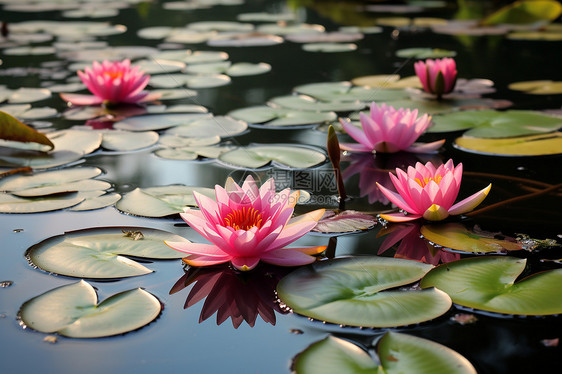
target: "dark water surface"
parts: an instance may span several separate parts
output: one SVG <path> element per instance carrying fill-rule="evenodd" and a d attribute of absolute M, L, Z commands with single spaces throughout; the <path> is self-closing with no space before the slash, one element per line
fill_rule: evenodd
<path fill-rule="evenodd" d="M 175 233 L 197 242 L 201 238 L 178 219 L 151 219 L 125 215 L 111 207 L 95 211 L 0 215 L 0 281 L 9 280 L 14 282 L 10 287 L 0 288 L 0 373 L 39 373 L 288 373 L 293 356 L 330 333 L 367 344 L 385 331 L 346 329 L 309 321 L 303 317 L 278 313 L 275 327 L 258 318 L 253 328 L 244 323 L 236 330 L 229 320 L 217 326 L 215 316 L 198 323 L 203 302 L 184 310 L 188 289 L 170 295 L 169 290 L 184 273 L 180 260 L 152 262 L 149 266 L 156 271 L 147 275 L 114 281 L 89 281 L 97 288 L 99 300 L 121 291 L 141 287 L 158 297 L 164 308 L 159 318 L 142 329 L 119 336 L 97 339 L 75 339 L 60 337 L 55 345 L 44 341 L 45 334 L 22 328 L 17 321 L 18 307 L 31 298 L 56 287 L 76 282 L 73 278 L 52 275 L 30 266 L 23 254 L 29 247 L 45 239 L 68 231 L 99 226 L 133 226 L 157 228 Z M 265 75 L 233 78 L 230 86 L 202 89 L 194 100 L 186 99 L 177 103 L 205 105 L 216 116 L 246 106 L 263 104 L 272 97 L 290 94 L 293 87 L 308 83 L 348 80 L 365 75 L 398 73 L 405 77 L 413 74 L 413 62 L 395 57 L 395 50 L 412 47 L 437 47 L 457 51 L 457 66 L 461 78 L 485 78 L 494 80 L 497 92 L 487 97 L 513 100 L 518 109 L 556 109 L 562 106 L 561 94 L 543 97 L 515 93 L 506 87 L 510 82 L 540 79 L 562 80 L 560 43 L 508 41 L 501 36 L 467 37 L 459 38 L 422 31 L 401 30 L 397 38 L 390 37 L 393 29 L 388 27 L 380 34 L 368 35 L 358 43 L 358 51 L 329 54 L 304 52 L 299 44 L 289 43 L 268 47 L 212 48 L 203 44 L 185 46 L 195 50 L 222 50 L 228 52 L 232 62 L 268 62 L 273 70 Z M 555 373 L 562 369 L 558 348 L 544 346 L 540 340 L 558 338 L 562 327 L 559 317 L 535 318 L 503 318 L 480 315 L 476 324 L 460 325 L 448 319 L 459 311 L 454 308 L 442 318 L 402 331 L 441 343 L 466 356 L 480 373 Z M 102 179 L 112 182 L 117 192 L 128 192 L 135 188 L 179 183 L 207 187 L 222 184 L 228 175 L 240 176 L 244 173 L 214 162 L 190 162 L 159 159 L 149 150 L 119 155 L 98 153 L 87 157 L 85 164 L 98 166 L 106 172 Z M 465 172 L 461 195 L 467 196 L 493 181 L 494 187 L 484 206 L 521 194 L 518 183 L 503 179 L 492 179 L 491 174 L 500 174 L 555 184 L 560 182 L 560 157 L 510 158 L 473 155 L 453 148 L 451 142 L 459 134 L 447 134 L 448 141 L 440 157 L 463 163 Z M 183 26 L 194 21 L 211 20 L 235 21 L 238 13 L 262 11 L 278 12 L 286 6 L 285 2 L 255 0 L 239 6 L 219 6 L 187 12 L 161 10 L 158 0 L 121 10 L 119 16 L 107 21 L 127 25 L 126 34 L 106 37 L 110 45 L 157 45 L 156 41 L 144 40 L 136 36 L 136 29 L 152 26 Z M 508 234 L 523 233 L 539 238 L 555 238 L 560 232 L 560 197 L 548 196 L 508 206 L 477 217 L 475 221 L 486 230 Z M 234 138 L 235 143 L 244 145 L 253 142 L 298 143 L 325 146 L 326 134 L 313 129 L 297 130 L 274 130 L 252 129 L 247 134 Z M 336 255 L 376 254 L 381 242 L 376 229 L 365 233 L 339 237 Z M 298 8 L 300 21 L 321 24 L 332 30 L 341 25 L 323 15 L 330 3 L 317 2 L 316 8 Z M 36 67 L 55 56 L 21 57 L 1 56 L 3 61 L 0 70 L 15 67 Z M 9 21 L 60 19 L 60 12 L 18 13 L 1 10 L 0 20 Z M 349 194 L 355 197 L 348 208 L 378 210 L 386 208 L 376 204 L 367 208 L 367 198 L 359 198 L 358 179 L 357 175 L 346 182 Z M 42 79 L 33 75 L 14 78 L 2 74 L 0 82 L 10 88 L 40 86 Z M 296 242 L 298 246 L 327 244 L 327 236 L 309 235 Z M 62 110 L 64 103 L 54 94 L 45 104 Z M 56 128 L 64 128 L 81 123 L 55 119 Z M 532 255 L 529 262 L 537 269 L 545 267 Z M 426 135 L 423 140 L 442 139 L 442 135 Z M 328 164 L 316 170 L 329 170 Z"/>

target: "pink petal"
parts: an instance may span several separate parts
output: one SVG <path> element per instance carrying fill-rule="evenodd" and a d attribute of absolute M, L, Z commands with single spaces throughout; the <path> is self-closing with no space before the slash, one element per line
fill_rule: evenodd
<path fill-rule="evenodd" d="M 63 100 L 69 102 L 74 105 L 98 105 L 103 103 L 103 99 L 96 96 L 91 95 L 87 95 L 67 93 L 61 93 L 60 96 Z"/>
<path fill-rule="evenodd" d="M 165 244 L 174 249 L 178 251 L 194 255 L 216 258 L 220 258 L 229 257 L 228 254 L 223 251 L 215 245 L 210 244 L 206 244 L 186 242 L 171 242 L 165 241 Z"/>
<path fill-rule="evenodd" d="M 491 183 L 485 188 L 461 201 L 452 206 L 449 210 L 449 214 L 454 215 L 462 214 L 472 210 L 482 202 L 488 194 L 491 188 Z"/>
<path fill-rule="evenodd" d="M 422 215 L 416 214 L 405 215 L 401 213 L 392 213 L 388 214 L 380 214 L 380 217 L 390 222 L 395 222 L 397 223 L 402 222 L 406 222 L 418 219 L 422 217 Z"/>
<path fill-rule="evenodd" d="M 251 270 L 257 266 L 261 258 L 257 257 L 236 257 L 231 260 L 232 265 L 239 270 L 243 271 L 247 271 Z"/>
<path fill-rule="evenodd" d="M 392 191 L 381 185 L 377 182 L 376 184 L 382 193 L 395 205 L 401 209 L 405 210 L 411 213 L 416 213 L 417 209 L 416 208 L 411 206 L 406 202 L 402 196 Z"/>
<path fill-rule="evenodd" d="M 340 149 L 353 152 L 372 152 L 373 149 L 362 144 L 356 143 L 340 143 Z"/>
<path fill-rule="evenodd" d="M 217 265 L 227 262 L 232 259 L 230 256 L 220 257 L 222 258 L 216 257 L 211 257 L 194 255 L 190 255 L 182 259 L 183 262 L 191 266 L 199 267 Z"/>
<path fill-rule="evenodd" d="M 406 149 L 406 151 L 414 153 L 434 153 L 445 143 L 445 139 L 429 143 L 416 143 L 412 144 L 409 148 Z"/>
<path fill-rule="evenodd" d="M 261 260 L 267 263 L 280 266 L 297 266 L 304 265 L 312 263 L 316 261 L 316 257 L 310 256 L 292 248 L 284 248 L 276 250 L 267 253 L 261 256 Z"/>
<path fill-rule="evenodd" d="M 440 221 L 448 217 L 449 213 L 445 208 L 441 206 L 436 204 L 432 204 L 424 213 L 423 216 L 426 220 L 433 221 Z"/>

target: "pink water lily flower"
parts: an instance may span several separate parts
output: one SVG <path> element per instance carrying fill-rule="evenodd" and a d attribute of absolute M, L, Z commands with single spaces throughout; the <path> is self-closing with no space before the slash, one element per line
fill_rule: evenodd
<path fill-rule="evenodd" d="M 392 191 L 377 183 L 379 187 L 392 203 L 410 214 L 406 215 L 401 213 L 381 214 L 382 218 L 392 222 L 402 222 L 414 220 L 422 217 L 431 221 L 437 221 L 445 219 L 450 215 L 456 215 L 465 213 L 473 209 L 482 202 L 491 189 L 491 184 L 480 191 L 453 205 L 459 192 L 462 176 L 462 164 L 460 163 L 455 167 L 450 159 L 446 164 L 440 165 L 437 169 L 430 161 L 424 165 L 418 162 L 414 167 L 408 167 L 407 173 L 400 169 L 396 169 L 396 176 L 390 173 L 391 180 L 398 193 Z"/>
<path fill-rule="evenodd" d="M 122 103 L 133 104 L 150 101 L 157 99 L 161 95 L 151 94 L 143 90 L 149 82 L 150 76 L 143 73 L 138 66 L 132 67 L 130 61 L 127 59 L 123 61 L 112 62 L 105 60 L 101 63 L 94 61 L 92 67 L 85 67 L 84 72 L 80 71 L 76 72 L 82 81 L 93 95 L 87 95 L 63 93 L 61 97 L 72 104 L 79 105 L 116 104 Z"/>
<path fill-rule="evenodd" d="M 418 138 L 431 124 L 431 116 L 425 114 L 417 119 L 418 109 L 412 111 L 403 108 L 397 109 L 384 103 L 379 106 L 373 101 L 370 107 L 370 116 L 362 112 L 360 114 L 361 129 L 355 126 L 348 120 L 339 119 L 341 123 L 348 134 L 359 143 L 341 143 L 340 147 L 344 150 L 362 152 L 372 152 L 393 153 L 401 151 L 424 153 L 432 152 L 439 148 L 444 142 L 443 140 L 425 144 L 413 144 Z"/>
<path fill-rule="evenodd" d="M 324 208 L 292 218 L 294 208 L 299 196 L 299 191 L 291 193 L 288 188 L 276 194 L 273 179 L 269 179 L 259 188 L 252 177 L 248 176 L 241 187 L 231 178 L 227 179 L 225 187 L 215 186 L 216 201 L 198 193 L 194 192 L 200 211 L 187 208 L 181 216 L 189 225 L 213 244 L 208 244 L 177 242 L 166 242 L 167 246 L 188 254 L 183 261 L 192 266 L 201 266 L 214 265 L 229 262 L 237 269 L 245 271 L 255 268 L 261 260 L 267 263 L 284 266 L 296 266 L 312 263 L 317 259 L 311 255 L 321 253 L 327 246 L 299 248 L 283 248 L 287 245 L 300 238 L 314 228 L 324 212 Z"/>
<path fill-rule="evenodd" d="M 425 61 L 419 61 L 414 64 L 415 71 L 422 84 L 424 91 L 436 95 L 440 99 L 442 95 L 453 91 L 456 83 L 457 73 L 455 60 L 451 58 L 445 58 L 436 60 L 428 59 Z"/>

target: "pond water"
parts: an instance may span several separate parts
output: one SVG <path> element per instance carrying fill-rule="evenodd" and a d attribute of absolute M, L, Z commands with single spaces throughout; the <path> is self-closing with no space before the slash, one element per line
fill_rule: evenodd
<path fill-rule="evenodd" d="M 174 372 L 211 373 L 289 373 L 293 358 L 309 346 L 331 334 L 370 348 L 373 341 L 387 330 L 341 327 L 286 313 L 275 304 L 274 282 L 288 271 L 267 268 L 227 284 L 243 294 L 265 294 L 266 303 L 275 313 L 275 321 L 268 323 L 258 316 L 253 327 L 243 322 L 235 329 L 230 319 L 218 325 L 215 314 L 201 322 L 203 301 L 184 309 L 190 287 L 169 293 L 185 272 L 180 260 L 143 261 L 154 273 L 116 280 L 89 280 L 101 300 L 122 291 L 140 287 L 156 296 L 164 307 L 157 320 L 133 332 L 105 338 L 79 339 L 56 336 L 55 344 L 44 339 L 48 334 L 21 327 L 17 312 L 26 301 L 54 288 L 76 282 L 76 278 L 51 274 L 29 265 L 25 251 L 43 240 L 70 231 L 96 227 L 115 226 L 147 227 L 164 230 L 197 242 L 203 239 L 177 216 L 161 218 L 148 218 L 125 214 L 112 207 L 78 213 L 66 210 L 28 214 L 0 214 L 0 281 L 13 281 L 0 289 L 0 359 L 3 373 L 71 373 Z M 561 109 L 562 95 L 531 95 L 507 89 L 509 83 L 536 80 L 562 80 L 559 62 L 560 42 L 510 40 L 503 35 L 457 36 L 434 33 L 428 28 L 383 26 L 380 33 L 365 34 L 353 51 L 326 53 L 304 51 L 301 44 L 288 41 L 271 46 L 213 47 L 204 43 L 188 44 L 139 37 L 136 31 L 156 26 L 181 27 L 199 21 L 236 21 L 239 14 L 261 12 L 294 14 L 298 22 L 322 25 L 330 32 L 342 26 L 374 25 L 373 19 L 397 15 L 362 11 L 360 5 L 347 2 L 250 0 L 236 4 L 220 4 L 192 10 L 166 10 L 165 5 L 179 2 L 154 1 L 150 2 L 124 2 L 115 16 L 102 18 L 68 18 L 62 10 L 31 11 L 9 10 L 18 1 L 0 1 L 0 20 L 11 26 L 30 20 L 102 22 L 126 25 L 126 33 L 91 37 L 95 41 L 106 41 L 108 46 L 146 46 L 162 49 L 228 52 L 230 62 L 268 63 L 272 70 L 261 75 L 233 77 L 229 85 L 198 89 L 195 97 L 165 101 L 165 105 L 187 104 L 204 106 L 217 117 L 234 110 L 264 104 L 273 97 L 290 95 L 295 87 L 311 83 L 349 81 L 357 77 L 382 74 L 414 75 L 413 60 L 396 57 L 396 51 L 407 48 L 438 48 L 454 51 L 460 78 L 493 80 L 496 91 L 485 95 L 488 99 L 513 101 L 512 109 Z M 466 357 L 479 373 L 556 372 L 562 368 L 558 348 L 542 341 L 559 338 L 562 325 L 559 316 L 521 317 L 476 312 L 477 322 L 463 325 L 451 319 L 455 314 L 475 312 L 455 305 L 444 315 L 431 321 L 395 330 L 441 343 Z M 115 191 L 124 195 L 138 188 L 179 184 L 207 187 L 222 185 L 229 176 L 240 182 L 249 171 L 212 160 L 178 161 L 157 157 L 151 148 L 130 152 L 96 151 L 76 163 L 99 167 L 105 172 L 100 178 L 111 183 Z M 493 182 L 492 191 L 482 206 L 486 206 L 529 193 L 529 180 L 551 186 L 560 183 L 560 156 L 502 157 L 469 153 L 452 146 L 461 132 L 423 134 L 422 141 L 447 140 L 436 160 L 462 162 L 465 170 L 460 196 L 465 197 Z M 522 233 L 534 238 L 560 240 L 560 193 L 514 202 L 466 219 L 468 225 L 512 237 Z M 61 54 L 16 55 L 6 52 L 10 47 L 5 39 L 1 48 L 0 83 L 8 88 L 43 87 L 53 82 L 65 83 L 55 75 L 70 64 Z M 229 139 L 235 146 L 256 143 L 304 144 L 325 150 L 327 133 L 314 127 L 277 129 L 251 127 L 245 133 Z M 311 189 L 318 203 L 296 207 L 299 212 L 326 205 L 336 209 L 334 183 L 320 182 L 333 171 L 329 161 L 306 171 L 267 166 L 250 172 L 262 180 L 274 175 L 279 186 L 299 173 L 309 173 L 315 184 Z M 385 238 L 379 235 L 381 224 L 373 229 L 337 237 L 336 256 L 376 255 Z M 390 209 L 390 205 L 372 202 L 361 188 L 359 178 L 368 175 L 372 160 L 367 160 L 367 172 L 346 178 L 345 185 L 350 198 L 345 208 L 373 212 Z M 546 259 L 560 259 L 559 248 L 552 246 L 543 252 L 516 251 L 512 256 L 528 258 L 528 273 L 560 267 L 558 262 L 542 261 Z M 399 159 L 377 156 L 377 168 L 388 169 L 414 164 L 416 156 Z M 58 130 L 86 123 L 58 116 L 40 119 Z M 296 241 L 297 246 L 327 245 L 330 236 L 312 233 Z M 64 113 L 67 105 L 56 93 L 32 106 L 48 106 Z M 456 9 L 452 5 L 425 11 L 422 16 L 452 18 Z M 347 154 L 341 163 L 344 170 L 357 161 Z M 57 38 L 31 45 L 50 46 Z M 393 247 L 382 255 L 392 257 L 397 249 Z"/>

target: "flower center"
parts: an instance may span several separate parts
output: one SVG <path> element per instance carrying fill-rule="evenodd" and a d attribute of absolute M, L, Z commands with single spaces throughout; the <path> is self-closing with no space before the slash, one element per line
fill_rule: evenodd
<path fill-rule="evenodd" d="M 422 188 L 426 186 L 430 181 L 434 181 L 438 186 L 441 180 L 442 180 L 442 176 L 441 175 L 437 175 L 433 177 L 423 178 L 423 180 L 421 180 L 417 178 L 414 179 Z"/>
<path fill-rule="evenodd" d="M 224 223 L 226 227 L 231 227 L 235 230 L 248 230 L 254 227 L 260 228 L 262 225 L 262 215 L 259 211 L 252 207 L 245 207 L 233 211 L 224 217 Z"/>
<path fill-rule="evenodd" d="M 119 71 L 106 71 L 102 73 L 106 76 L 113 80 L 120 78 L 123 76 L 123 72 Z"/>

